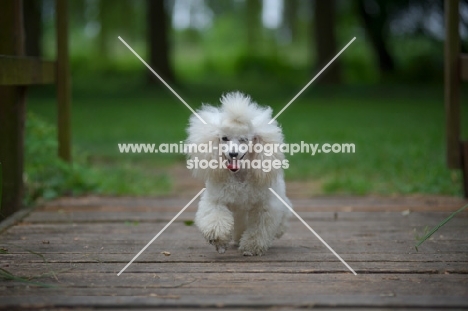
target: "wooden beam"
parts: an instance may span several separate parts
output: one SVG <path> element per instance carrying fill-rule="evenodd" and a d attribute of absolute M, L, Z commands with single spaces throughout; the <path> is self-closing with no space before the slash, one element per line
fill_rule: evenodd
<path fill-rule="evenodd" d="M 460 136 L 460 67 L 459 56 L 460 52 L 459 31 L 459 0 L 445 0 L 445 32 L 446 37 L 444 47 L 445 61 L 444 59 L 445 68 L 444 72 L 445 90 L 446 136 L 447 162 L 448 168 L 457 169 L 461 167 Z"/>
<path fill-rule="evenodd" d="M 463 141 L 460 143 L 462 162 L 462 169 L 463 183 L 464 197 L 468 199 L 468 141 Z"/>
<path fill-rule="evenodd" d="M 56 73 L 55 62 L 42 60 L 37 58 L 23 57 L 17 57 L 2 55 L 0 55 L 0 85 L 23 85 L 46 84 L 51 84 L 55 83 L 55 77 Z"/>
<path fill-rule="evenodd" d="M 57 84 L 58 116 L 58 154 L 60 158 L 70 163 L 72 159 L 71 150 L 71 120 L 70 116 L 71 106 L 71 87 L 69 61 L 68 34 L 68 11 L 67 0 L 56 0 L 56 13 L 57 47 Z"/>
<path fill-rule="evenodd" d="M 0 86 L 0 162 L 2 163 L 3 175 L 2 208 L 0 212 L 0 220 L 8 216 L 19 210 L 22 205 L 23 185 L 24 132 L 25 112 L 25 87 L 17 86 Z M 0 12 L 0 48 L 0 54 L 15 55 L 24 55 L 24 38 L 22 26 L 22 0 L 3 0 Z"/>
<path fill-rule="evenodd" d="M 459 63 L 460 61 L 460 77 L 462 80 L 463 81 L 468 81 L 468 54 L 462 54 L 461 53 Z"/>

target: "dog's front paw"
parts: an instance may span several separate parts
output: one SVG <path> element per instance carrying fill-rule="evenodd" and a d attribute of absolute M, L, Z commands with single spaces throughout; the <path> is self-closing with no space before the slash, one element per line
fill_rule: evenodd
<path fill-rule="evenodd" d="M 219 254 L 224 254 L 228 247 L 228 242 L 217 240 L 209 240 L 209 242 L 210 244 L 215 246 L 216 250 Z"/>
<path fill-rule="evenodd" d="M 242 252 L 243 256 L 261 256 L 265 254 L 268 248 L 269 247 L 264 247 L 256 245 L 251 245 L 253 246 L 240 246 L 239 249 Z"/>
<path fill-rule="evenodd" d="M 252 235 L 246 234 L 241 238 L 239 249 L 243 254 L 243 256 L 261 256 L 265 254 L 268 249 L 270 244 L 268 241 L 264 241 L 258 238 L 254 238 Z"/>
<path fill-rule="evenodd" d="M 195 223 L 202 233 L 207 242 L 215 246 L 216 250 L 221 254 L 225 252 L 231 239 L 234 222 L 233 215 L 228 209 L 221 206 L 213 206 L 205 203 L 200 205 L 195 218 Z"/>
<path fill-rule="evenodd" d="M 219 225 L 210 226 L 210 228 L 206 228 L 207 230 L 202 231 L 203 234 L 208 243 L 215 247 L 218 253 L 223 254 L 227 250 L 229 242 L 231 241 L 231 226 L 227 225 L 221 225 L 217 224 Z"/>

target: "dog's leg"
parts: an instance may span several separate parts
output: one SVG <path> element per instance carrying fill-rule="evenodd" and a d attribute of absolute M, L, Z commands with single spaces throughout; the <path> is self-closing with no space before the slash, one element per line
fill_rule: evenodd
<path fill-rule="evenodd" d="M 217 251 L 221 254 L 225 252 L 230 241 L 234 220 L 232 213 L 226 206 L 216 204 L 206 199 L 201 198 L 195 218 L 195 223 L 200 230 L 207 241 L 211 244 L 215 246 Z"/>
<path fill-rule="evenodd" d="M 278 239 L 282 237 L 283 235 L 287 230 L 289 226 L 288 227 L 289 215 L 291 213 L 286 213 L 285 211 L 282 216 L 281 221 L 276 232 L 275 237 L 276 238 Z"/>
<path fill-rule="evenodd" d="M 244 256 L 249 256 L 256 255 L 260 256 L 264 254 L 272 244 L 279 227 L 282 215 L 268 207 L 259 207 L 249 211 L 248 218 L 248 228 L 244 233 L 241 238 L 239 250 L 243 252 Z"/>
<path fill-rule="evenodd" d="M 246 211 L 242 210 L 241 211 L 237 210 L 239 211 L 234 211 L 234 226 L 233 239 L 236 245 L 239 245 L 241 237 L 244 232 L 246 228 L 247 223 L 247 218 Z"/>
<path fill-rule="evenodd" d="M 291 215 L 291 212 L 284 207 L 283 203 L 282 203 L 278 201 L 272 201 L 274 202 L 269 203 L 277 209 L 281 219 L 278 227 L 275 234 L 275 238 L 280 239 L 287 230 L 289 226 L 288 223 L 289 223 L 289 219 Z M 291 206 L 291 205 L 290 201 L 286 198 L 285 197 L 285 201 Z"/>

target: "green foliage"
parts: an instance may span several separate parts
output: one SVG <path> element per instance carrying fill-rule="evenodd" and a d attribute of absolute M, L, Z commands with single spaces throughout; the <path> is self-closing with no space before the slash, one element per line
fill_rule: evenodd
<path fill-rule="evenodd" d="M 40 282 L 32 281 L 32 279 L 43 277 L 48 275 L 52 275 L 56 278 L 56 274 L 54 271 L 36 276 L 22 277 L 16 275 L 5 269 L 0 268 L 0 279 L 8 281 L 15 281 L 23 283 L 30 286 L 35 286 L 39 287 L 52 288 L 56 286 Z M 39 257 L 43 260 L 44 263 L 48 263 L 44 255 L 28 249 L 15 245 L 10 245 L 16 247 L 17 247 L 23 250 Z M 2 247 L 0 250 L 0 254 L 9 254 L 8 248 Z"/>
<path fill-rule="evenodd" d="M 13 274 L 7 270 L 2 268 L 0 268 L 0 279 L 1 279 L 9 281 L 15 281 L 23 283 L 30 286 L 34 286 L 46 288 L 53 288 L 56 286 L 48 284 L 45 283 L 32 281 L 29 279 L 17 276 Z"/>
<path fill-rule="evenodd" d="M 26 183 L 25 204 L 31 204 L 40 199 L 50 199 L 64 195 L 82 195 L 90 192 L 95 193 L 114 195 L 124 194 L 131 195 L 156 195 L 169 193 L 171 186 L 170 178 L 166 174 L 160 173 L 153 174 L 142 168 L 134 165 L 131 161 L 122 161 L 113 165 L 104 165 L 92 166 L 84 154 L 75 152 L 73 164 L 66 163 L 57 157 L 57 137 L 55 128 L 34 113 L 28 113 L 26 125 L 25 160 L 25 179 Z"/>
<path fill-rule="evenodd" d="M 313 156 L 306 154 L 287 156 L 291 166 L 286 171 L 286 179 L 291 180 L 314 180 L 321 183 L 323 192 L 329 194 L 380 194 L 385 195 L 423 193 L 454 195 L 461 195 L 461 174 L 445 168 L 444 119 L 442 109 L 443 95 L 440 89 L 417 87 L 359 87 L 329 88 L 310 86 L 278 119 L 283 128 L 287 143 L 297 143 L 301 141 L 312 143 L 355 143 L 356 154 L 321 154 Z M 155 195 L 169 193 L 171 185 L 171 166 L 183 164 L 184 156 L 169 154 L 146 154 L 134 155 L 118 153 L 117 144 L 122 142 L 163 143 L 179 142 L 186 138 L 185 128 L 191 113 L 166 89 L 122 88 L 120 83 L 112 87 L 113 79 L 76 90 L 77 94 L 74 101 L 73 124 L 74 142 L 78 149 L 87 150 L 89 164 L 97 176 L 92 179 L 98 182 L 100 193 Z M 291 99 L 304 84 L 288 84 L 265 78 L 261 80 L 252 78 L 241 80 L 204 80 L 182 87 L 180 93 L 194 109 L 203 102 L 216 104 L 222 92 L 239 89 L 248 93 L 261 104 L 271 105 L 275 114 Z M 50 120 L 54 119 L 55 104 L 52 99 L 36 97 L 30 106 L 32 110 Z M 468 114 L 462 114 L 462 124 L 468 123 Z"/>
<path fill-rule="evenodd" d="M 234 66 L 238 74 L 251 76 L 255 75 L 260 77 L 264 75 L 274 76 L 278 77 L 285 76 L 289 77 L 293 71 L 293 69 L 278 58 L 273 55 L 258 55 L 252 54 L 245 52 L 237 57 L 234 62 Z"/>
<path fill-rule="evenodd" d="M 50 199 L 60 195 L 71 194 L 81 194 L 96 189 L 97 185 L 89 181 L 87 177 L 88 169 L 75 161 L 72 165 L 65 162 L 58 158 L 57 153 L 57 137 L 55 128 L 44 121 L 39 117 L 32 113 L 28 113 L 27 117 L 26 128 L 25 155 L 25 177 L 26 185 L 25 198 L 26 204 L 30 204 L 39 198 Z"/>
<path fill-rule="evenodd" d="M 448 222 L 456 215 L 464 210 L 468 207 L 468 204 L 467 204 L 451 214 L 450 216 L 445 219 L 432 229 L 431 231 L 427 232 L 427 226 L 425 229 L 425 235 L 421 238 L 417 237 L 418 242 L 415 246 L 416 251 L 418 251 L 418 247 L 420 246 L 429 238 L 443 226 Z"/>
<path fill-rule="evenodd" d="M 194 222 L 193 220 L 188 220 L 184 221 L 184 224 L 187 226 L 191 226 L 195 223 Z"/>
<path fill-rule="evenodd" d="M 283 24 L 277 29 L 262 28 L 259 15 L 255 52 L 247 44 L 246 1 L 204 1 L 205 9 L 214 13 L 211 25 L 201 29 L 168 29 L 171 46 L 171 63 L 181 80 L 190 79 L 196 81 L 209 75 L 219 75 L 241 78 L 242 73 L 254 71 L 260 76 L 279 72 L 286 80 L 300 71 L 308 74 L 315 69 L 314 31 L 310 1 L 298 1 L 299 8 L 294 17 L 295 33 L 294 40 L 286 39 L 289 25 Z M 378 24 L 383 23 L 390 30 L 383 33 L 389 52 L 394 58 L 398 70 L 389 77 L 381 77 L 369 35 L 364 29 L 362 19 L 357 12 L 356 1 L 339 1 L 336 6 L 337 14 L 336 22 L 337 46 L 341 47 L 355 35 L 358 40 L 340 58 L 345 83 L 372 83 L 381 82 L 426 83 L 441 82 L 443 53 L 442 42 L 429 27 L 437 27 L 439 17 L 443 10 L 441 1 L 412 1 L 404 0 L 390 1 L 378 0 L 373 3 L 369 14 Z M 126 0 L 116 1 L 104 0 L 100 1 L 78 1 L 70 3 L 70 53 L 74 75 L 103 74 L 108 77 L 120 72 L 146 72 L 146 68 L 127 49 L 116 37 L 120 34 L 146 60 L 147 20 L 146 1 L 134 1 Z M 43 48 L 45 57 L 55 57 L 55 35 L 52 3 L 44 1 L 44 22 Z M 168 1 L 167 6 L 168 15 L 174 10 L 174 1 Z M 425 21 L 428 16 L 436 17 L 430 24 Z M 466 30 L 465 22 L 460 26 Z M 290 65 L 295 71 L 289 71 Z M 408 23 L 408 27 L 401 26 Z"/>
<path fill-rule="evenodd" d="M 374 193 L 387 195 L 398 194 L 425 193 L 461 195 L 461 174 L 446 169 L 443 124 L 443 113 L 440 109 L 443 98 L 441 93 L 422 88 L 400 88 L 394 87 L 370 88 L 355 87 L 327 92 L 321 92 L 315 88 L 313 98 L 298 99 L 279 119 L 283 126 L 286 140 L 291 143 L 303 140 L 318 143 L 354 143 L 356 147 L 356 154 L 321 154 L 313 156 L 305 154 L 298 154 L 288 158 L 291 164 L 286 173 L 288 179 L 321 179 L 324 192 L 331 194 L 339 193 L 360 195 Z M 468 122 L 467 115 L 463 115 L 462 123 Z"/>

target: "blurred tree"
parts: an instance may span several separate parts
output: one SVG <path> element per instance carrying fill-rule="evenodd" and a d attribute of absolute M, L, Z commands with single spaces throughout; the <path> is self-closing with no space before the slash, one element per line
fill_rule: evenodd
<path fill-rule="evenodd" d="M 284 25 L 287 29 L 291 42 L 296 42 L 297 40 L 297 18 L 298 4 L 298 0 L 286 0 L 288 1 L 284 1 L 283 18 Z"/>
<path fill-rule="evenodd" d="M 25 47 L 27 56 L 42 56 L 42 0 L 30 0 L 28 1 L 23 1 L 24 30 L 25 32 Z"/>
<path fill-rule="evenodd" d="M 361 19 L 369 39 L 371 45 L 377 58 L 380 71 L 385 74 L 393 72 L 398 68 L 389 46 L 388 40 L 394 35 L 400 35 L 421 36 L 437 43 L 443 40 L 443 32 L 439 31 L 444 28 L 443 21 L 443 14 L 444 0 L 394 0 L 390 1 L 384 0 L 356 0 L 358 14 Z M 462 28 L 467 26 L 467 19 L 466 14 L 460 14 L 460 25 Z M 461 13 L 468 8 L 468 0 L 461 0 L 460 5 L 462 6 Z M 394 28 L 400 28 L 396 32 L 392 33 L 391 26 Z M 466 49 L 466 46 L 462 45 L 462 49 Z"/>
<path fill-rule="evenodd" d="M 113 12 L 113 8 L 115 4 L 113 0 L 99 0 L 99 20 L 100 24 L 99 39 L 99 53 L 102 57 L 106 57 L 109 53 L 108 52 L 108 45 L 109 33 L 111 26 L 112 28 L 111 21 L 111 16 Z"/>
<path fill-rule="evenodd" d="M 110 44 L 115 42 L 115 35 L 125 36 L 133 33 L 132 29 L 136 28 L 135 17 L 136 11 L 139 3 L 131 0 L 121 0 L 117 1 L 113 0 L 98 0 L 99 24 L 98 49 L 99 55 L 107 59 L 111 56 L 112 50 L 108 48 Z"/>
<path fill-rule="evenodd" d="M 389 5 L 385 5 L 384 0 L 357 0 L 357 4 L 358 12 L 370 41 L 372 47 L 377 57 L 380 70 L 384 73 L 394 72 L 395 68 L 395 62 L 389 51 L 387 41 L 386 41 L 389 36 L 389 27 L 390 17 L 394 10 L 391 10 Z M 408 0 L 396 0 L 392 6 L 396 8 L 406 6 Z"/>
<path fill-rule="evenodd" d="M 336 35 L 335 6 L 335 0 L 315 0 L 315 6 L 313 6 L 314 22 L 312 26 L 314 30 L 315 37 L 314 48 L 316 49 L 317 57 L 317 61 L 313 71 L 320 69 L 328 63 L 337 53 Z M 319 83 L 330 84 L 336 84 L 341 82 L 340 68 L 339 59 L 336 59 L 330 66 L 320 77 L 318 81 Z"/>
<path fill-rule="evenodd" d="M 147 0 L 147 36 L 149 60 L 150 66 L 167 82 L 175 83 L 175 76 L 172 69 L 170 61 L 170 47 L 168 35 L 170 30 L 168 26 L 169 20 L 165 8 L 165 1 L 161 0 Z M 149 80 L 153 81 L 156 78 L 150 71 L 148 75 Z"/>
<path fill-rule="evenodd" d="M 69 11 L 73 13 L 70 14 L 70 26 L 73 27 L 83 27 L 83 26 L 86 22 L 86 15 L 85 17 L 86 5 L 87 3 L 84 1 L 69 1 Z"/>
<path fill-rule="evenodd" d="M 261 17 L 262 5 L 261 0 L 246 0 L 246 10 L 247 24 L 246 22 L 247 30 L 247 48 L 250 53 L 256 53 L 258 50 L 258 46 L 260 38 L 261 24 Z"/>
<path fill-rule="evenodd" d="M 211 9 L 214 14 L 218 16 L 227 13 L 231 13 L 236 10 L 239 5 L 240 4 L 233 1 L 229 1 L 209 0 L 204 0 L 205 4 Z"/>

